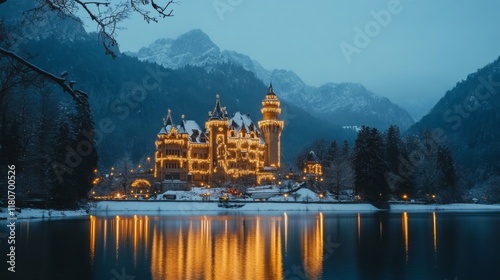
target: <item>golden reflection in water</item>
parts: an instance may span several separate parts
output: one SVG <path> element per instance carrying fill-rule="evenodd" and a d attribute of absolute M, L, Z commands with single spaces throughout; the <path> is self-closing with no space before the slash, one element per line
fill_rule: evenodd
<path fill-rule="evenodd" d="M 434 248 L 434 252 L 437 253 L 437 227 L 436 218 L 436 214 L 437 213 L 433 212 L 433 234 Z"/>
<path fill-rule="evenodd" d="M 286 212 L 283 213 L 284 217 L 284 242 L 285 254 L 287 253 L 288 245 L 288 216 Z"/>
<path fill-rule="evenodd" d="M 323 243 L 324 240 L 323 235 L 324 234 L 323 227 L 323 213 L 320 211 L 315 222 L 315 226 L 311 228 L 306 224 L 304 225 L 302 235 L 302 250 L 303 262 L 304 270 L 308 279 L 320 279 L 322 273 L 323 265 L 323 250 L 324 252 Z"/>
<path fill-rule="evenodd" d="M 95 216 L 91 215 L 90 216 L 90 257 L 91 265 L 93 264 L 95 256 L 95 247 L 96 229 L 96 220 Z"/>
<path fill-rule="evenodd" d="M 104 220 L 103 233 L 105 233 L 101 235 L 103 235 L 103 248 L 108 248 L 106 247 L 107 243 L 107 219 Z"/>
<path fill-rule="evenodd" d="M 259 217 L 251 219 L 228 217 L 194 217 L 186 224 L 175 224 L 175 227 L 154 228 L 152 235 L 151 250 L 151 267 L 152 279 L 281 279 L 283 275 L 282 267 L 281 218 L 267 219 L 263 220 Z"/>
<path fill-rule="evenodd" d="M 114 248 L 115 258 L 118 259 L 120 251 L 120 248 L 127 248 L 126 244 L 131 244 L 133 250 L 134 266 L 136 266 L 138 258 L 141 255 L 147 254 L 150 245 L 148 245 L 149 225 L 149 220 L 148 216 L 138 217 L 135 215 L 132 217 L 125 217 L 116 216 L 110 220 L 111 224 L 110 230 L 108 233 L 108 218 L 98 218 L 90 214 L 89 232 L 90 259 L 92 264 L 94 263 L 96 256 L 96 249 L 102 248 L 105 256 L 107 248 L 107 238 L 109 234 L 114 240 Z"/>
<path fill-rule="evenodd" d="M 361 228 L 361 224 L 360 213 L 358 213 L 357 216 L 357 227 L 358 233 L 357 231 L 358 235 L 358 244 L 360 241 L 360 236 Z"/>
<path fill-rule="evenodd" d="M 118 259 L 119 251 L 119 242 L 120 224 L 120 217 L 117 215 L 115 218 L 115 244 L 116 260 Z"/>
<path fill-rule="evenodd" d="M 382 240 L 383 234 L 383 229 L 382 222 L 380 219 L 379 224 L 379 234 L 380 240 Z"/>
<path fill-rule="evenodd" d="M 402 216 L 402 227 L 404 239 L 405 246 L 405 250 L 406 262 L 408 262 L 409 258 L 409 245 L 408 226 L 408 216 L 407 212 L 404 212 Z"/>

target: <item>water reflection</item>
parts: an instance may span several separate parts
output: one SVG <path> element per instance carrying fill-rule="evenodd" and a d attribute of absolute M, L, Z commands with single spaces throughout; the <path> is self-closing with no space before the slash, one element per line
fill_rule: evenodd
<path fill-rule="evenodd" d="M 19 264 L 18 279 L 40 279 L 41 274 L 47 279 L 118 279 L 116 275 L 124 273 L 135 279 L 309 279 L 455 279 L 499 279 L 500 269 L 497 263 L 500 258 L 500 215 L 496 213 L 390 213 L 386 212 L 350 214 L 314 213 L 225 213 L 191 216 L 155 215 L 92 216 L 88 219 L 62 219 L 38 221 L 19 221 L 16 233 L 16 264 Z M 5 234 L 6 225 L 5 221 L 0 228 L 0 234 Z M 5 250 L 6 242 L 0 242 L 0 249 Z M 6 279 L 0 271 L 0 279 Z M 29 265 L 30 269 L 20 269 Z"/>
<path fill-rule="evenodd" d="M 241 216 L 235 215 L 213 216 L 197 216 L 184 219 L 174 219 L 174 217 L 156 217 L 152 220 L 147 216 L 119 216 L 102 218 L 91 216 L 89 223 L 89 240 L 91 265 L 95 265 L 96 252 L 100 252 L 105 257 L 112 253 L 116 262 L 126 254 L 133 259 L 133 267 L 136 268 L 141 257 L 150 263 L 151 279 L 280 279 L 284 277 L 284 255 L 288 251 L 290 234 L 289 216 L 285 213 L 281 216 Z M 318 279 L 322 276 L 324 251 L 324 217 L 322 212 L 310 218 L 296 222 L 302 230 L 292 232 L 292 238 L 296 239 L 299 232 L 301 264 L 308 279 Z M 107 246 L 106 241 L 109 236 L 114 240 L 111 246 Z M 106 226 L 110 220 L 112 227 Z M 293 248 L 299 244 L 292 244 Z"/>
<path fill-rule="evenodd" d="M 323 255 L 324 251 L 323 244 L 324 239 L 323 236 L 323 213 L 320 212 L 317 218 L 313 227 L 309 227 L 305 224 L 303 227 L 301 244 L 303 265 L 307 279 L 319 279 L 322 273 L 323 265 Z"/>
<path fill-rule="evenodd" d="M 137 279 L 339 279 L 405 279 L 421 271 L 422 267 L 428 268 L 427 275 L 438 275 L 443 279 L 459 275 L 458 271 L 464 267 L 457 256 L 475 256 L 495 246 L 481 242 L 487 240 L 500 246 L 498 242 L 491 238 L 493 233 L 500 233 L 498 225 L 489 221 L 499 221 L 493 216 L 490 220 L 468 223 L 468 227 L 454 220 L 446 219 L 446 213 L 401 213 L 393 214 L 382 212 L 374 214 L 359 213 L 335 215 L 327 213 L 235 214 L 221 214 L 189 216 L 149 216 L 145 215 L 90 217 L 85 229 L 85 246 L 93 276 L 87 279 L 112 279 L 110 271 L 114 269 L 121 272 L 124 267 L 127 273 Z M 482 236 L 474 241 L 475 247 L 468 246 L 463 238 L 471 236 Z M 492 253 L 486 261 L 493 260 L 497 253 Z M 443 275 L 445 270 L 455 275 Z M 439 242 L 440 254 L 436 254 Z M 438 243 L 438 233 L 441 237 Z"/>
<path fill-rule="evenodd" d="M 437 230 L 436 213 L 434 212 L 432 213 L 433 219 L 433 240 L 434 248 L 434 252 L 437 253 Z"/>
<path fill-rule="evenodd" d="M 402 215 L 402 228 L 404 240 L 405 254 L 405 259 L 407 263 L 409 259 L 409 241 L 408 222 L 408 216 L 407 212 L 404 212 Z"/>

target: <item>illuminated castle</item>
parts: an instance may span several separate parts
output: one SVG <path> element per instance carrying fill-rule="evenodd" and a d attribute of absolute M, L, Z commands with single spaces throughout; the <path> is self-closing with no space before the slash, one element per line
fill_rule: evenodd
<path fill-rule="evenodd" d="M 263 119 L 255 125 L 248 114 L 237 112 L 230 118 L 225 107 L 221 106 L 220 96 L 216 95 L 215 108 L 208 115 L 204 131 L 194 120 L 185 120 L 183 115 L 180 124 L 175 125 L 169 109 L 156 141 L 155 166 L 155 178 L 159 181 L 167 181 L 200 186 L 208 185 L 214 182 L 223 182 L 240 178 L 244 176 L 254 176 L 257 184 L 274 179 L 274 172 L 280 167 L 281 147 L 280 138 L 285 123 L 278 118 L 281 112 L 280 103 L 271 85 L 262 104 Z"/>

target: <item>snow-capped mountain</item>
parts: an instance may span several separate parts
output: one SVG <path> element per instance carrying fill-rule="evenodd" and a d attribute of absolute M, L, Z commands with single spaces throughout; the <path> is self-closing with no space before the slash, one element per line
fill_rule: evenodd
<path fill-rule="evenodd" d="M 307 110 L 314 115 L 339 125 L 352 126 L 371 125 L 385 130 L 390 124 L 396 124 L 404 131 L 415 122 L 410 115 L 402 108 L 394 104 L 387 98 L 378 96 L 372 93 L 360 84 L 354 83 L 328 83 L 318 87 L 310 86 L 304 83 L 301 78 L 292 71 L 275 69 L 271 71 L 266 69 L 258 62 L 243 54 L 227 50 L 222 50 L 210 40 L 209 36 L 199 29 L 195 29 L 181 35 L 175 39 L 158 39 L 147 47 L 143 47 L 136 53 L 125 53 L 145 61 L 155 62 L 167 67 L 175 69 L 188 65 L 203 66 L 207 71 L 211 70 L 212 66 L 221 63 L 232 63 L 240 65 L 247 70 L 252 72 L 267 85 L 271 81 L 276 91 L 283 100 L 293 103 L 302 108 Z"/>

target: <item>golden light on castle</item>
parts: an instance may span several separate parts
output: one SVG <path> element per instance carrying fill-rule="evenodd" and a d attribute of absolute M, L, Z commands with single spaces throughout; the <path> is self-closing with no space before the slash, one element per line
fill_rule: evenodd
<path fill-rule="evenodd" d="M 154 175 L 157 180 L 166 184 L 191 185 L 203 186 L 210 182 L 225 181 L 229 179 L 237 179 L 243 176 L 253 176 L 258 184 L 264 181 L 270 181 L 274 177 L 274 173 L 281 165 L 281 135 L 284 125 L 283 121 L 279 120 L 280 108 L 280 103 L 271 85 L 262 103 L 262 111 L 263 118 L 257 125 L 251 120 L 250 115 L 237 112 L 229 118 L 226 108 L 221 105 L 220 95 L 216 95 L 216 100 L 214 109 L 208 113 L 208 117 L 203 130 L 194 120 L 185 120 L 183 115 L 180 125 L 174 125 L 170 108 L 164 120 L 164 124 L 159 133 L 156 141 L 155 166 Z"/>

